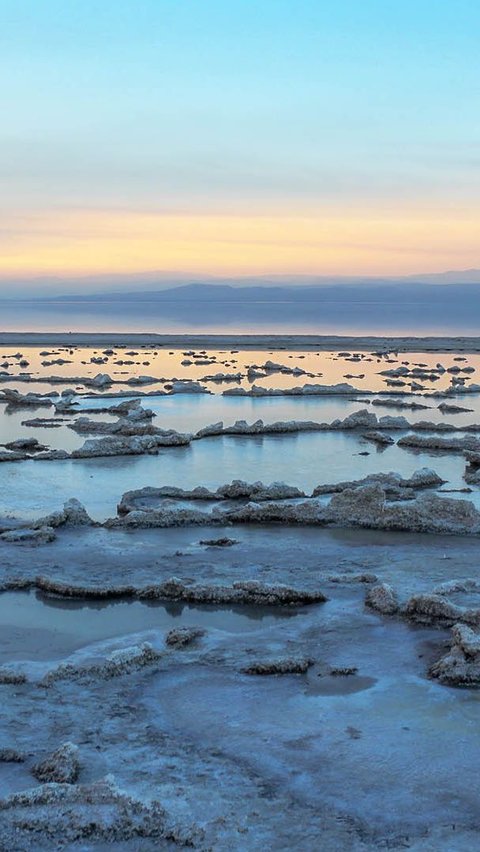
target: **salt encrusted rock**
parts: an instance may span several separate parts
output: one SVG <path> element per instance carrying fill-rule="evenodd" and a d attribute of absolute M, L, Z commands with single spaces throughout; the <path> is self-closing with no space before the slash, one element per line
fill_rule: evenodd
<path fill-rule="evenodd" d="M 36 779 L 43 783 L 56 782 L 54 783 L 74 784 L 77 780 L 80 768 L 79 753 L 78 747 L 70 742 L 66 742 L 42 761 L 33 766 L 32 773 Z"/>
<path fill-rule="evenodd" d="M 34 393 L 21 394 L 18 390 L 3 388 L 0 394 L 0 401 L 7 401 L 7 410 L 19 407 L 38 407 L 43 406 L 48 407 L 52 406 L 52 401 L 51 397 L 54 394 L 45 395 Z"/>
<path fill-rule="evenodd" d="M 54 528 L 64 525 L 75 526 L 91 526 L 96 524 L 88 514 L 84 506 L 76 498 L 72 498 L 65 502 L 63 510 L 58 511 L 36 521 L 34 525 L 36 529 L 45 527 Z"/>
<path fill-rule="evenodd" d="M 72 498 L 64 503 L 64 508 L 63 513 L 65 517 L 64 523 L 74 526 L 89 526 L 95 524 L 88 514 L 85 508 L 78 499 Z"/>
<path fill-rule="evenodd" d="M 134 586 L 130 585 L 115 586 L 110 584 L 104 585 L 82 586 L 47 577 L 40 575 L 36 575 L 34 583 L 35 587 L 45 593 L 58 597 L 88 599 L 114 599 L 120 597 L 130 597 L 135 596 L 136 590 Z"/>
<path fill-rule="evenodd" d="M 408 503 L 387 504 L 385 491 L 379 483 L 352 489 L 347 489 L 333 496 L 327 508 L 327 521 L 345 526 L 361 526 L 369 528 L 423 532 L 434 532 L 452 534 L 480 534 L 480 513 L 470 501 L 440 497 L 434 494 L 423 494 Z"/>
<path fill-rule="evenodd" d="M 407 602 L 404 608 L 403 613 L 406 617 L 416 622 L 430 625 L 451 626 L 457 622 L 461 622 L 475 625 L 480 624 L 480 608 L 466 608 L 453 603 L 443 594 L 432 594 L 418 594 L 411 597 Z"/>
<path fill-rule="evenodd" d="M 216 497 L 223 499 L 246 499 L 258 501 L 276 500 L 280 500 L 305 497 L 304 492 L 295 487 L 287 485 L 282 482 L 274 482 L 269 485 L 265 485 L 261 480 L 251 484 L 241 480 L 233 480 L 232 483 L 221 486 L 216 490 Z"/>
<path fill-rule="evenodd" d="M 222 538 L 214 539 L 200 540 L 199 544 L 203 546 L 212 547 L 230 547 L 238 543 L 238 540 L 233 539 L 226 537 L 220 537 Z"/>
<path fill-rule="evenodd" d="M 370 584 L 379 582 L 376 574 L 366 572 L 364 573 L 351 573 L 353 574 L 346 573 L 330 575 L 327 578 L 329 582 L 341 584 L 348 584 L 359 583 Z"/>
<path fill-rule="evenodd" d="M 34 428 L 60 428 L 64 423 L 69 422 L 68 418 L 58 418 L 53 417 L 49 418 L 34 418 L 21 421 L 21 425 Z"/>
<path fill-rule="evenodd" d="M 47 687 L 57 680 L 75 680 L 83 678 L 99 680 L 106 680 L 124 675 L 147 666 L 156 664 L 161 658 L 162 654 L 155 650 L 150 643 L 146 642 L 141 644 L 119 649 L 107 654 L 106 658 L 100 662 L 91 663 L 62 663 L 46 674 L 40 685 Z"/>
<path fill-rule="evenodd" d="M 50 461 L 63 460 L 71 458 L 70 453 L 64 450 L 58 449 L 54 449 L 43 452 L 40 452 L 32 458 L 36 461 Z"/>
<path fill-rule="evenodd" d="M 385 429 L 392 429 L 396 430 L 399 429 L 414 428 L 405 417 L 398 415 L 399 416 L 384 415 L 378 419 L 378 423 L 379 427 Z M 415 429 L 417 426 L 415 424 Z"/>
<path fill-rule="evenodd" d="M 438 409 L 444 413 L 469 413 L 473 412 L 473 409 L 460 406 L 444 402 L 438 405 Z"/>
<path fill-rule="evenodd" d="M 9 763 L 21 763 L 25 762 L 26 758 L 26 754 L 17 750 L 12 748 L 5 747 L 0 749 L 0 762 Z"/>
<path fill-rule="evenodd" d="M 138 510 L 142 511 L 146 507 L 152 511 L 169 511 L 176 508 L 174 503 L 167 504 L 166 500 L 193 500 L 197 501 L 234 500 L 254 500 L 258 502 L 273 500 L 284 500 L 305 497 L 305 493 L 293 486 L 288 485 L 282 482 L 275 482 L 267 485 L 260 481 L 253 483 L 248 483 L 242 480 L 236 480 L 221 486 L 215 491 L 199 486 L 191 490 L 186 490 L 173 486 L 163 486 L 159 488 L 148 487 L 127 492 L 122 497 L 117 508 L 118 514 L 132 513 Z M 151 507 L 152 501 L 158 501 L 159 507 Z M 182 512 L 197 511 L 181 509 Z"/>
<path fill-rule="evenodd" d="M 205 393 L 207 394 L 211 392 L 198 381 L 174 381 L 172 384 L 171 394 L 184 393 Z"/>
<path fill-rule="evenodd" d="M 181 627 L 179 628 L 175 628 L 171 630 L 166 634 L 165 641 L 167 646 L 180 648 L 190 644 L 202 636 L 207 632 L 202 628 L 186 627 Z"/>
<path fill-rule="evenodd" d="M 17 685 L 23 684 L 27 682 L 27 678 L 25 673 L 16 671 L 15 669 L 9 668 L 6 666 L 2 666 L 4 667 L 0 667 L 0 684 L 4 684 Z"/>
<path fill-rule="evenodd" d="M 72 401 L 71 397 L 66 398 L 68 399 L 63 399 L 59 401 L 55 404 L 55 412 L 60 414 L 65 413 L 69 414 L 75 412 L 75 407 L 78 403 Z"/>
<path fill-rule="evenodd" d="M 17 450 L 31 452 L 36 452 L 49 449 L 45 446 L 40 444 L 36 438 L 22 438 L 9 442 L 4 445 L 6 449 L 15 451 Z"/>
<path fill-rule="evenodd" d="M 315 661 L 312 659 L 303 657 L 299 658 L 284 657 L 271 660 L 255 662 L 247 666 L 242 669 L 243 673 L 250 675 L 272 675 L 295 674 L 305 674 Z"/>
<path fill-rule="evenodd" d="M 410 434 L 400 438 L 397 443 L 400 446 L 411 447 L 421 449 L 430 449 L 448 451 L 456 451 L 461 452 L 467 450 L 480 451 L 480 440 L 472 436 L 454 437 L 447 438 L 440 436 Z"/>
<path fill-rule="evenodd" d="M 390 615 L 395 613 L 399 610 L 399 605 L 397 595 L 393 588 L 388 583 L 381 583 L 369 589 L 366 595 L 365 604 L 369 607 L 381 613 Z"/>
<path fill-rule="evenodd" d="M 234 381 L 240 381 L 244 378 L 244 374 L 240 372 L 234 373 L 227 373 L 219 372 L 214 374 L 203 376 L 201 380 L 203 382 L 211 382 L 218 383 Z"/>
<path fill-rule="evenodd" d="M 141 375 L 137 376 L 133 376 L 129 378 L 126 382 L 126 384 L 133 385 L 144 385 L 158 383 L 160 379 L 147 375 Z"/>
<path fill-rule="evenodd" d="M 123 417 L 126 416 L 132 419 L 150 419 L 156 416 L 152 410 L 143 408 L 140 399 L 128 399 L 113 406 L 111 406 L 107 409 L 109 413 L 118 415 Z"/>
<path fill-rule="evenodd" d="M 21 528 L 4 532 L 0 536 L 0 540 L 9 543 L 28 544 L 35 545 L 48 543 L 53 541 L 56 537 L 54 530 L 51 525 L 46 524 L 46 519 L 38 525 L 31 528 Z"/>
<path fill-rule="evenodd" d="M 108 374 L 104 374 L 98 373 L 94 378 L 90 379 L 84 381 L 84 384 L 96 388 L 100 388 L 108 386 L 114 383 L 111 378 Z"/>
<path fill-rule="evenodd" d="M 480 484 L 480 452 L 468 451 L 464 453 L 467 463 L 464 475 L 465 481 L 469 484 Z"/>
<path fill-rule="evenodd" d="M 4 451 L 0 450 L 0 462 L 11 462 L 22 461 L 27 460 L 28 456 L 25 452 L 13 451 Z"/>
<path fill-rule="evenodd" d="M 340 667 L 331 668 L 331 669 L 329 674 L 334 677 L 348 677 L 356 675 L 358 672 L 358 667 L 354 666 L 344 666 Z"/>
<path fill-rule="evenodd" d="M 180 846 L 199 846 L 202 842 L 203 832 L 191 826 L 176 824 L 169 820 L 163 807 L 155 800 L 146 802 L 124 792 L 116 786 L 112 777 L 108 777 L 90 785 L 80 785 L 49 783 L 0 799 L 0 806 L 2 825 L 2 836 L 10 838 L 9 849 L 35 849 L 39 837 L 47 838 L 51 848 L 76 847 L 85 848 L 86 840 L 88 845 L 127 845 L 132 848 L 141 848 L 147 837 L 158 843 L 163 837 L 168 845 L 176 843 Z"/>
<path fill-rule="evenodd" d="M 126 492 L 122 497 L 117 507 L 118 514 L 123 514 L 134 511 L 142 508 L 146 501 L 147 504 L 153 500 L 157 500 L 161 501 L 169 499 L 188 500 L 203 500 L 210 501 L 216 499 L 216 492 L 211 491 L 205 487 L 199 486 L 191 490 L 187 490 L 174 486 L 162 486 L 158 488 L 147 486 L 143 488 Z"/>
<path fill-rule="evenodd" d="M 331 424 L 334 428 L 338 427 L 343 429 L 374 428 L 378 423 L 377 417 L 375 413 L 369 412 L 366 408 L 353 413 L 342 420 L 336 420 Z"/>
<path fill-rule="evenodd" d="M 362 436 L 363 438 L 379 445 L 390 445 L 395 443 L 394 439 L 389 435 L 387 435 L 379 431 L 375 430 L 373 431 L 365 432 Z"/>
<path fill-rule="evenodd" d="M 414 472 L 411 477 L 405 479 L 397 472 L 381 473 L 373 473 L 361 480 L 341 482 L 330 484 L 323 484 L 316 487 L 313 492 L 313 497 L 326 494 L 343 492 L 347 489 L 357 488 L 373 484 L 380 484 L 389 499 L 394 498 L 408 499 L 408 490 L 413 490 L 437 487 L 445 483 L 434 470 L 423 468 Z"/>
<path fill-rule="evenodd" d="M 471 467 L 476 468 L 480 467 L 480 451 L 476 452 L 472 451 L 466 451 L 464 454 L 467 461 Z"/>
<path fill-rule="evenodd" d="M 464 579 L 457 579 L 446 581 L 436 586 L 433 590 L 433 594 L 440 595 L 446 595 L 458 593 L 462 593 L 480 590 L 480 580 L 473 578 L 466 578 Z"/>
<path fill-rule="evenodd" d="M 222 395 L 229 396 L 243 396 L 252 397 L 275 396 L 324 395 L 337 394 L 344 395 L 352 393 L 358 393 L 358 389 L 347 383 L 341 383 L 333 385 L 308 384 L 292 388 L 270 388 L 253 385 L 249 391 L 242 388 L 232 388 L 224 391 Z M 370 391 L 362 391 L 362 393 L 373 393 Z"/>
<path fill-rule="evenodd" d="M 197 439 L 214 436 L 221 435 L 224 431 L 224 425 L 223 421 L 219 421 L 219 422 L 209 425 L 201 429 L 193 436 Z"/>
<path fill-rule="evenodd" d="M 110 436 L 98 439 L 87 439 L 81 448 L 72 452 L 71 458 L 85 458 L 124 455 L 137 455 L 157 452 L 159 447 L 188 445 L 191 440 L 191 436 L 182 434 L 173 431 L 164 435 L 151 435 L 128 437 L 121 438 Z"/>
<path fill-rule="evenodd" d="M 261 418 L 251 424 L 244 420 L 237 420 L 234 424 L 225 427 L 222 422 L 215 423 L 200 430 L 193 436 L 197 439 L 222 435 L 232 436 L 253 435 L 263 435 L 291 433 L 313 431 L 323 431 L 331 428 L 341 428 L 336 426 L 334 427 L 327 423 L 320 423 L 313 421 L 277 421 L 266 425 Z"/>
<path fill-rule="evenodd" d="M 424 468 L 406 479 L 395 473 L 370 475 L 363 480 L 318 486 L 311 497 L 301 500 L 301 492 L 282 483 L 265 486 L 261 483 L 251 485 L 240 481 L 213 491 L 197 489 L 188 492 L 170 487 L 163 489 L 142 489 L 136 492 L 127 492 L 119 505 L 119 513 L 126 513 L 122 518 L 110 519 L 104 523 L 107 527 L 124 526 L 149 528 L 190 525 L 208 526 L 235 523 L 278 523 L 350 526 L 362 526 L 375 529 L 433 532 L 452 534 L 480 534 L 480 513 L 471 502 L 427 493 L 416 497 L 416 491 L 435 487 L 444 482 L 434 471 Z M 231 502 L 226 506 L 218 505 L 203 511 L 182 506 L 177 500 L 195 499 Z M 317 501 L 317 496 L 334 494 L 329 503 Z M 235 503 L 237 499 L 246 502 L 238 507 Z M 172 494 L 174 499 L 167 499 L 164 494 Z"/>
<path fill-rule="evenodd" d="M 322 525 L 327 523 L 329 519 L 328 506 L 321 505 L 316 500 L 308 499 L 303 502 L 293 504 L 280 501 L 251 502 L 239 508 L 234 507 L 218 513 L 214 511 L 210 516 L 206 515 L 207 519 L 211 518 L 213 522 L 220 523 L 227 521 L 231 523 L 279 523 L 305 525 Z"/>
<path fill-rule="evenodd" d="M 131 437 L 137 435 L 171 436 L 173 434 L 178 434 L 173 430 L 165 430 L 154 426 L 149 420 L 155 415 L 152 411 L 139 408 L 121 417 L 115 422 L 93 420 L 85 416 L 77 418 L 73 423 L 69 424 L 69 428 L 80 434 L 96 434 L 111 435 Z"/>
<path fill-rule="evenodd" d="M 161 507 L 146 510 L 134 509 L 129 511 L 120 518 L 108 519 L 104 525 L 108 528 L 123 526 L 131 528 L 162 528 L 192 526 L 208 526 L 220 523 L 220 518 L 210 512 L 206 512 L 196 509 L 185 508 L 172 501 L 165 500 Z"/>
<path fill-rule="evenodd" d="M 450 534 L 480 534 L 480 513 L 470 501 L 446 498 L 433 494 L 424 494 L 415 498 L 412 482 L 395 480 L 395 485 L 374 481 L 361 486 L 349 487 L 349 482 L 330 486 L 322 486 L 315 490 L 314 494 L 335 492 L 328 505 L 310 497 L 300 502 L 290 502 L 286 500 L 251 502 L 239 506 L 215 507 L 210 511 L 184 508 L 173 501 L 163 501 L 162 506 L 151 509 L 129 511 L 123 518 L 110 519 L 104 523 L 106 527 L 122 526 L 148 528 L 193 525 L 209 526 L 230 523 L 285 523 L 303 525 L 334 525 L 343 527 L 360 526 L 374 529 L 445 533 Z M 422 475 L 416 487 L 424 487 L 431 479 L 429 474 Z M 387 498 L 396 502 L 388 502 Z"/>
<path fill-rule="evenodd" d="M 235 480 L 219 487 L 215 492 L 200 485 L 189 491 L 175 486 L 147 487 L 127 492 L 122 497 L 118 505 L 119 515 L 139 510 L 152 511 L 156 509 L 155 502 L 164 503 L 168 499 L 185 501 L 190 500 L 200 501 L 233 500 L 239 499 L 260 502 L 305 498 L 305 494 L 295 487 L 281 482 L 275 482 L 267 485 L 262 482 L 248 483 L 242 480 Z M 413 499 L 415 490 L 436 487 L 445 483 L 435 471 L 423 467 L 406 479 L 394 472 L 383 474 L 372 474 L 360 480 L 316 486 L 312 496 L 340 492 L 348 488 L 354 488 L 373 483 L 380 483 L 386 494 L 388 499 Z M 158 505 L 159 510 L 166 506 Z"/>
<path fill-rule="evenodd" d="M 436 487 L 442 485 L 445 481 L 436 472 L 429 468 L 424 467 L 414 472 L 405 482 L 408 483 L 408 487 L 417 488 L 419 489 Z"/>
<path fill-rule="evenodd" d="M 431 666 L 429 673 L 431 677 L 438 679 L 442 684 L 464 687 L 480 686 L 480 635 L 464 624 L 458 623 L 452 627 L 452 642 L 451 647 L 447 654 Z"/>
<path fill-rule="evenodd" d="M 260 368 L 268 372 L 280 372 L 284 369 L 284 365 L 278 363 L 271 360 L 267 360 L 263 365 L 262 364 Z"/>
<path fill-rule="evenodd" d="M 386 369 L 378 372 L 378 376 L 379 375 L 390 377 L 409 376 L 411 371 L 408 367 L 400 365 L 399 367 Z"/>
<path fill-rule="evenodd" d="M 232 586 L 210 585 L 193 585 L 173 576 L 157 585 L 145 587 L 137 587 L 130 585 L 115 586 L 110 584 L 85 586 L 68 583 L 49 577 L 38 575 L 34 581 L 34 586 L 43 592 L 58 597 L 88 599 L 114 599 L 120 597 L 137 597 L 141 599 L 172 600 L 183 600 L 190 603 L 216 603 L 220 604 L 231 603 L 273 606 L 299 606 L 327 601 L 325 594 L 317 589 L 312 591 L 288 586 L 282 584 L 272 585 L 253 580 L 236 581 Z M 376 579 L 375 575 L 353 575 L 356 581 L 370 582 Z M 8 588 L 23 588 L 32 586 L 29 580 Z"/>
<path fill-rule="evenodd" d="M 413 410 L 429 409 L 431 406 L 415 401 L 409 401 L 396 398 L 381 398 L 372 400 L 372 405 L 377 406 L 408 409 Z"/>
<path fill-rule="evenodd" d="M 173 577 L 160 584 L 148 587 L 138 592 L 138 597 L 142 599 L 173 600 L 182 600 L 194 603 L 211 603 L 222 604 L 231 603 L 273 606 L 299 606 L 308 604 L 325 602 L 327 598 L 320 590 L 312 591 L 297 589 L 279 584 L 275 585 L 264 584 L 254 580 L 234 582 L 232 586 L 211 585 L 213 586 L 189 585 L 177 578 Z"/>

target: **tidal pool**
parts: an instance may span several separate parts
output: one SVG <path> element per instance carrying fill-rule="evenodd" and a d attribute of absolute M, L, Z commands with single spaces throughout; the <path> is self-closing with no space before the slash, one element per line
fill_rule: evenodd
<path fill-rule="evenodd" d="M 175 627 L 196 626 L 235 633 L 252 631 L 271 626 L 281 619 L 291 619 L 308 608 L 301 609 L 243 606 L 218 607 L 213 605 L 193 606 L 180 601 L 162 602 L 131 600 L 99 601 L 71 600 L 49 597 L 32 592 L 5 592 L 0 595 L 0 662 L 19 660 L 47 660 L 64 657 L 81 647 L 98 641 L 153 629 L 167 631 Z"/>

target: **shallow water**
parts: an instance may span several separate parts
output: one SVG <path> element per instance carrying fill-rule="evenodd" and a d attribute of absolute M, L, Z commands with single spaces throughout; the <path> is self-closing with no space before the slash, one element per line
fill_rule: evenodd
<path fill-rule="evenodd" d="M 273 625 L 280 619 L 292 618 L 307 609 L 286 609 L 256 606 L 226 607 L 221 608 L 211 605 L 196 606 L 174 601 L 166 603 L 132 600 L 117 600 L 113 602 L 101 602 L 52 598 L 29 592 L 6 592 L 0 595 L 0 662 L 19 660 L 49 660 L 66 655 L 85 645 L 114 637 L 123 636 L 151 629 L 167 631 L 179 627 L 199 627 L 236 633 L 253 631 Z"/>
<path fill-rule="evenodd" d="M 204 298 L 202 294 L 192 298 L 159 300 L 143 297 L 139 299 L 96 298 L 65 301 L 60 300 L 2 303 L 2 330 L 69 331 L 132 331 L 162 333 L 222 333 L 277 333 L 350 334 L 358 336 L 371 334 L 424 335 L 439 334 L 476 335 L 479 327 L 475 321 L 479 300 L 469 296 L 469 287 L 461 286 L 462 298 L 436 300 L 427 292 L 420 301 L 407 296 L 408 290 L 392 300 L 386 292 L 378 292 L 374 298 L 360 299 L 358 287 L 352 304 L 345 303 L 353 298 L 349 287 L 346 292 L 341 290 L 327 299 L 312 298 L 308 301 L 286 295 L 284 300 L 271 299 L 267 293 L 246 299 L 243 293 L 238 301 Z"/>
<path fill-rule="evenodd" d="M 322 423 L 344 418 L 365 407 L 379 418 L 385 415 L 404 415 L 410 423 L 426 420 L 436 423 L 447 423 L 460 427 L 480 421 L 480 412 L 444 415 L 438 408 L 438 400 L 430 399 L 424 400 L 429 409 L 412 411 L 408 409 L 372 404 L 371 400 L 377 400 L 381 397 L 367 398 L 342 396 L 308 397 L 238 398 L 199 394 L 179 394 L 169 397 L 151 397 L 141 400 L 143 406 L 154 411 L 156 416 L 153 422 L 156 427 L 190 433 L 222 420 L 226 426 L 231 425 L 237 420 L 245 420 L 250 424 L 261 418 L 265 423 L 295 420 L 310 420 Z M 60 426 L 35 428 L 22 425 L 23 421 L 54 416 L 54 409 L 46 407 L 32 409 L 22 408 L 7 412 L 5 404 L 0 403 L 0 444 L 23 437 L 37 437 L 39 441 L 54 449 L 65 449 L 70 451 L 81 446 L 87 436 L 77 435 L 62 419 L 72 421 L 74 417 L 81 416 L 84 409 L 99 409 L 108 405 L 115 405 L 118 400 L 79 398 L 74 415 L 57 415 Z M 116 417 L 107 413 L 88 413 L 89 419 L 115 423 Z M 473 409 L 479 407 L 480 400 L 475 394 L 460 404 Z"/>
<path fill-rule="evenodd" d="M 291 388 L 307 382 L 325 384 L 347 382 L 360 390 L 393 390 L 387 384 L 391 377 L 379 375 L 380 371 L 391 369 L 407 364 L 411 367 L 424 364 L 426 371 L 440 363 L 446 368 L 471 366 L 476 370 L 467 381 L 475 381 L 475 375 L 480 375 L 480 354 L 468 354 L 465 361 L 455 361 L 456 353 L 421 353 L 411 352 L 380 358 L 373 353 L 363 352 L 348 354 L 359 359 L 354 361 L 333 351 L 303 351 L 253 350 L 243 351 L 211 349 L 187 355 L 187 350 L 170 350 L 143 346 L 134 349 L 114 347 L 115 355 L 105 355 L 103 349 L 83 348 L 46 350 L 36 347 L 21 347 L 13 352 L 2 346 L 0 362 L 8 363 L 9 367 L 1 367 L 14 377 L 27 372 L 35 379 L 35 383 L 8 382 L 9 387 L 42 392 L 54 390 L 60 391 L 65 387 L 75 388 L 75 384 L 67 381 L 71 377 L 93 377 L 100 373 L 107 373 L 122 386 L 131 376 L 148 375 L 157 379 L 159 383 L 146 386 L 146 390 L 159 389 L 166 382 L 176 379 L 199 380 L 218 373 L 231 374 L 246 373 L 249 366 L 261 367 L 268 361 L 290 368 L 300 368 L 313 376 L 283 374 L 278 371 L 268 371 L 266 377 L 244 378 L 238 381 L 218 382 L 205 382 L 211 391 L 217 393 L 231 387 L 251 387 L 252 383 L 264 387 Z M 452 374 L 444 373 L 437 381 L 421 380 L 428 390 L 442 390 L 448 386 Z M 49 376 L 65 377 L 66 382 L 50 385 L 41 380 Z M 71 363 L 43 367 L 41 362 L 50 361 L 61 358 Z M 20 367 L 20 358 L 12 358 L 20 353 L 29 365 Z M 106 359 L 105 363 L 95 364 L 90 361 L 92 357 Z M 205 361 L 213 363 L 195 364 L 195 361 Z M 118 360 L 130 362 L 122 365 L 117 364 Z M 40 355 L 44 351 L 52 352 L 47 356 Z M 181 363 L 186 360 L 194 363 L 187 365 Z M 400 387 L 399 392 L 409 389 Z"/>
<path fill-rule="evenodd" d="M 310 493 L 317 484 L 360 479 L 371 473 L 396 471 L 407 477 L 420 467 L 433 467 L 447 483 L 445 489 L 464 489 L 465 462 L 461 454 L 406 449 L 393 445 L 381 449 L 363 439 L 359 431 L 291 434 L 249 437 L 217 437 L 193 443 L 189 446 L 161 450 L 158 455 L 131 456 L 57 462 L 25 462 L 0 465 L 0 512 L 30 518 L 54 510 L 73 495 L 82 501 L 96 520 L 114 515 L 122 492 L 146 486 L 175 485 L 189 489 L 201 484 L 213 489 L 233 479 L 273 481 L 282 480 Z M 126 371 L 125 378 L 145 372 L 163 378 L 179 377 L 196 379 L 220 371 L 245 371 L 249 364 L 264 364 L 266 360 L 322 374 L 316 379 L 272 373 L 259 382 L 271 387 L 290 387 L 310 381 L 330 384 L 342 381 L 391 393 L 379 371 L 398 367 L 401 363 L 465 367 L 470 364 L 476 371 L 468 381 L 474 381 L 480 366 L 480 355 L 457 356 L 453 353 L 407 353 L 387 359 L 361 353 L 360 364 L 347 360 L 351 356 L 330 352 L 247 351 L 231 352 L 209 351 L 208 358 L 216 357 L 216 364 L 182 367 L 181 360 L 207 360 L 205 353 L 186 356 L 184 352 L 150 348 L 124 349 L 116 347 L 112 356 L 91 348 L 43 350 L 38 347 L 21 347 L 21 353 L 40 380 L 32 383 L 8 382 L 3 387 L 17 387 L 21 391 L 59 392 L 70 384 L 50 384 L 40 379 L 51 374 L 92 376 L 100 372 L 113 373 L 113 360 L 130 360 L 136 363 L 119 368 Z M 404 401 L 417 400 L 430 407 L 419 411 L 374 404 L 393 397 L 359 395 L 314 397 L 240 398 L 222 396 L 222 390 L 232 385 L 209 383 L 212 394 L 180 394 L 142 398 L 142 404 L 155 412 L 154 425 L 190 433 L 220 420 L 229 426 L 237 420 L 273 422 L 295 420 L 330 422 L 364 408 L 380 416 L 403 414 L 412 424 L 422 420 L 464 426 L 480 421 L 480 394 L 458 396 L 450 401 L 472 410 L 464 413 L 443 414 L 438 408 L 441 399 L 425 395 L 397 397 Z M 54 416 L 54 407 L 23 408 L 8 412 L 0 402 L 0 444 L 23 437 L 34 437 L 52 449 L 76 450 L 88 436 L 79 435 L 64 422 L 57 428 L 34 428 L 22 425 L 23 421 Z M 77 412 L 116 404 L 115 398 L 77 396 Z M 20 372 L 18 353 L 2 347 L 1 357 L 7 359 L 11 373 Z M 445 373 L 437 382 L 425 382 L 428 393 L 446 386 L 452 374 Z M 42 368 L 41 362 L 61 357 L 73 363 Z M 480 506 L 480 488 L 474 487 L 468 498 Z M 114 416 L 100 413 L 87 415 L 92 419 L 114 421 Z M 91 364 L 91 357 L 109 357 L 109 364 Z M 364 379 L 344 379 L 348 375 L 366 374 Z M 240 384 L 249 388 L 250 383 L 244 378 Z M 403 433 L 394 432 L 395 440 Z M 121 390 L 125 384 L 111 388 Z"/>
<path fill-rule="evenodd" d="M 0 514 L 12 513 L 17 516 L 31 518 L 59 508 L 64 501 L 74 496 L 82 502 L 95 519 L 102 520 L 115 514 L 118 501 L 125 491 L 150 486 L 174 485 L 186 489 L 201 485 L 214 489 L 234 479 L 265 482 L 284 481 L 309 493 L 319 484 L 359 479 L 373 472 L 396 471 L 407 477 L 420 467 L 433 467 L 448 484 L 445 488 L 460 488 L 466 486 L 462 478 L 465 464 L 461 455 L 407 451 L 394 445 L 380 453 L 357 435 L 343 432 L 333 432 L 239 438 L 223 437 L 195 442 L 189 446 L 165 449 L 155 456 L 148 455 L 42 462 L 31 461 L 0 465 Z M 480 492 L 478 488 L 468 498 L 480 505 Z M 362 451 L 371 453 L 367 456 L 358 455 Z"/>

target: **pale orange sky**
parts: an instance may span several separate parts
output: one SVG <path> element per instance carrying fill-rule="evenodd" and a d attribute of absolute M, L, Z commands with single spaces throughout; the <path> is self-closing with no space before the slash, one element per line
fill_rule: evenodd
<path fill-rule="evenodd" d="M 283 216 L 268 211 L 260 215 L 214 213 L 190 215 L 88 210 L 10 213 L 4 220 L 0 242 L 0 276 L 72 275 L 173 270 L 211 275 L 274 274 L 398 275 L 478 266 L 479 257 L 478 242 L 480 219 L 476 211 L 465 212 L 402 209 L 397 211 L 370 208 L 365 210 L 295 211 Z"/>
<path fill-rule="evenodd" d="M 111 275 L 153 271 L 204 276 L 283 274 L 390 276 L 480 267 L 480 167 L 478 121 L 480 4 L 470 0 L 450 2 L 317 2 L 170 0 L 84 0 L 75 4 L 55 0 L 3 0 L 1 61 L 4 80 L 0 137 L 0 277 L 11 277 Z"/>

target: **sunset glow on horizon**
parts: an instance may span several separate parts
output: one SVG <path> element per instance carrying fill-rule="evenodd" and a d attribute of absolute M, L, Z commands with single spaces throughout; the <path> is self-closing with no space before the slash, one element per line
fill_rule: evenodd
<path fill-rule="evenodd" d="M 130 272 L 173 271 L 213 276 L 263 274 L 399 275 L 474 266 L 478 259 L 477 242 L 480 224 L 474 213 L 453 219 L 430 212 L 420 215 L 400 213 L 395 215 L 388 211 L 370 212 L 369 216 L 335 213 L 314 216 L 310 213 L 296 216 L 211 214 L 191 216 L 101 211 L 61 211 L 12 217 L 7 238 L 3 237 L 0 259 L 0 277 L 16 276 L 97 274 Z"/>

